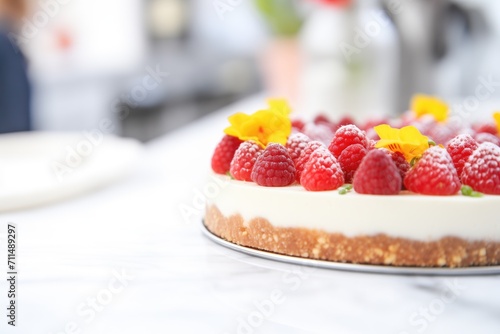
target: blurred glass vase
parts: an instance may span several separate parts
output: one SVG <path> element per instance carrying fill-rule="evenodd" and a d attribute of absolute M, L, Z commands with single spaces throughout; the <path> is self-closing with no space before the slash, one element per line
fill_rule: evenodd
<path fill-rule="evenodd" d="M 320 112 L 328 116 L 334 121 L 347 114 L 357 120 L 369 117 L 378 117 L 390 115 L 395 112 L 399 66 L 398 40 L 395 28 L 378 0 L 361 0 L 357 1 L 341 0 L 325 0 L 314 9 L 305 22 L 300 37 L 300 45 L 302 53 L 303 63 L 300 79 L 300 97 L 299 110 L 304 117 L 311 118 Z"/>
<path fill-rule="evenodd" d="M 296 103 L 299 78 L 299 70 L 301 62 L 300 57 L 299 44 L 297 40 L 297 35 L 300 31 L 303 20 L 301 11 L 296 0 L 255 0 L 255 5 L 260 12 L 268 27 L 272 35 L 271 40 L 267 43 L 261 56 L 261 64 L 263 72 L 263 78 L 266 90 L 270 96 L 286 98 L 293 104 Z"/>
<path fill-rule="evenodd" d="M 264 50 L 261 61 L 261 65 L 263 69 L 264 77 L 264 82 L 267 94 L 274 97 L 286 98 L 290 103 L 295 104 L 297 100 L 298 92 L 299 73 L 301 64 L 299 48 L 297 40 L 293 38 L 277 38 L 270 41 Z"/>

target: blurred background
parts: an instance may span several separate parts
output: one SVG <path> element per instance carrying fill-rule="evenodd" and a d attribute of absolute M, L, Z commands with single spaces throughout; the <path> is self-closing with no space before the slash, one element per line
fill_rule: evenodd
<path fill-rule="evenodd" d="M 12 0 L 0 0 L 0 132 L 28 130 L 80 131 L 94 129 L 104 120 L 112 120 L 114 133 L 147 141 L 151 140 L 244 97 L 259 93 L 265 96 L 280 96 L 288 98 L 298 114 L 306 118 L 322 112 L 337 120 L 346 114 L 354 118 L 378 115 L 393 115 L 405 111 L 412 95 L 416 93 L 434 94 L 456 102 L 455 108 L 464 107 L 471 113 L 500 103 L 500 3 L 484 0 L 327 0 L 321 1 L 299 0 L 53 0 L 30 1 Z"/>

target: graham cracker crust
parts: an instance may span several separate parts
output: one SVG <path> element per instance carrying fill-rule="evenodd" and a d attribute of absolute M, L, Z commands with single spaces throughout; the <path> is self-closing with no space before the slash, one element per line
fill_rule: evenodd
<path fill-rule="evenodd" d="M 363 264 L 422 267 L 462 267 L 496 265 L 500 264 L 500 242 L 480 241 L 469 241 L 456 237 L 445 237 L 435 241 L 425 242 L 402 238 L 392 237 L 382 234 L 367 236 L 347 237 L 341 234 L 333 234 L 322 231 L 303 228 L 290 228 L 274 227 L 268 220 L 261 218 L 255 218 L 245 224 L 243 218 L 239 215 L 224 217 L 216 206 L 212 205 L 207 207 L 205 218 L 205 225 L 214 234 L 230 242 L 245 246 L 276 253 L 306 258 L 318 259 L 330 261 Z"/>

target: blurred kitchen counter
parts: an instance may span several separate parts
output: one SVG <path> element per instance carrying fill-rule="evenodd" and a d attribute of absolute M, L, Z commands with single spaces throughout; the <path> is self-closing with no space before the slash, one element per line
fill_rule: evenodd
<path fill-rule="evenodd" d="M 18 287 L 18 328 L 7 327 L 5 315 L 0 325 L 2 333 L 259 333 L 475 333 L 500 333 L 500 276 L 470 277 L 433 277 L 377 275 L 324 270 L 277 263 L 240 254 L 223 248 L 206 239 L 200 229 L 202 211 L 196 197 L 208 180 L 209 162 L 213 149 L 222 135 L 227 116 L 237 111 L 251 112 L 264 104 L 264 96 L 254 96 L 222 110 L 148 144 L 139 169 L 134 176 L 123 182 L 88 195 L 52 206 L 0 215 L 0 224 L 3 248 L 7 223 L 17 223 L 19 280 Z M 0 287 L 5 302 L 6 283 L 3 279 Z M 192 208 L 192 215 L 181 214 L 183 208 Z M 270 305 L 271 298 L 278 301 Z"/>

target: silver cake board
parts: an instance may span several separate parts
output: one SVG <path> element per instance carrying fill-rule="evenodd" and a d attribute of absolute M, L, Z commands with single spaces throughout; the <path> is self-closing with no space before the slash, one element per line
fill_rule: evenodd
<path fill-rule="evenodd" d="M 205 236 L 212 241 L 231 250 L 273 261 L 277 261 L 285 263 L 327 269 L 366 273 L 398 275 L 414 275 L 437 276 L 462 276 L 485 275 L 500 275 L 500 266 L 482 266 L 462 268 L 432 267 L 405 267 L 344 263 L 298 257 L 279 254 L 265 251 L 232 243 L 214 234 L 207 229 L 204 223 L 202 223 L 202 231 Z"/>

